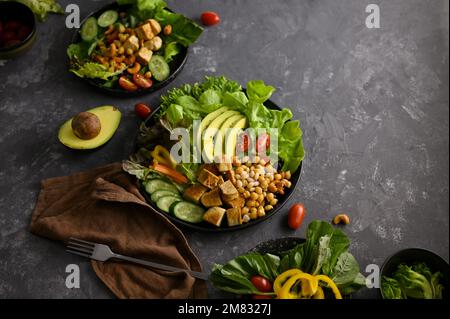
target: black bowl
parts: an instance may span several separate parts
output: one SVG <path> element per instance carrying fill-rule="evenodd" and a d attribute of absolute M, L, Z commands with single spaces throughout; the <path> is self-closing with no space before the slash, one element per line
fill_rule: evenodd
<path fill-rule="evenodd" d="M 443 296 L 444 300 L 448 298 L 449 278 L 449 265 L 446 261 L 436 254 L 428 250 L 419 248 L 411 248 L 407 249 L 401 250 L 386 259 L 381 269 L 380 281 L 383 276 L 390 276 L 396 271 L 399 264 L 403 263 L 407 265 L 410 265 L 417 262 L 423 262 L 429 267 L 432 272 L 441 272 L 443 276 L 441 280 L 444 286 Z M 382 298 L 384 299 L 382 288 L 379 289 Z"/>
<path fill-rule="evenodd" d="M 114 87 L 110 88 L 102 86 L 100 80 L 85 78 L 79 78 L 102 92 L 118 97 L 130 98 L 152 93 L 164 87 L 174 80 L 181 71 L 186 63 L 189 51 L 187 47 L 180 46 L 180 51 L 169 64 L 170 70 L 170 74 L 168 78 L 161 82 L 153 80 L 153 85 L 147 89 L 140 88 L 136 91 L 131 92 L 123 89 L 118 86 L 117 82 Z M 89 14 L 81 23 L 82 26 L 86 20 L 92 16 L 97 18 L 106 10 L 125 10 L 131 6 L 125 5 L 119 6 L 116 1 L 112 3 L 104 6 L 100 9 Z M 74 34 L 71 43 L 77 43 L 83 40 L 78 29 Z M 166 8 L 167 10 L 171 11 L 170 9 Z M 70 67 L 70 60 L 69 65 Z"/>
<path fill-rule="evenodd" d="M 28 34 L 21 41 L 16 44 L 6 47 L 0 47 L 0 59 L 10 59 L 18 56 L 28 51 L 33 45 L 36 39 L 37 34 L 36 29 L 36 19 L 34 14 L 29 7 L 21 3 L 13 1 L 0 1 L 0 20 L 4 23 L 11 20 L 15 20 L 20 22 L 27 26 L 30 29 Z"/>
<path fill-rule="evenodd" d="M 228 227 L 223 226 L 219 227 L 203 222 L 196 224 L 185 222 L 159 209 L 151 200 L 149 195 L 145 191 L 143 187 L 141 192 L 149 204 L 154 209 L 169 218 L 173 222 L 178 225 L 184 227 L 199 231 L 216 232 L 223 232 L 240 230 L 246 228 L 253 226 L 269 219 L 279 212 L 293 194 L 299 181 L 302 168 L 302 162 L 298 169 L 292 174 L 291 179 L 292 186 L 288 189 L 285 189 L 285 195 L 277 195 L 278 201 L 277 206 L 263 217 L 255 220 L 251 220 L 250 222 L 236 226 Z M 147 127 L 149 127 L 155 124 L 155 115 L 158 114 L 159 108 L 158 106 L 144 122 Z M 270 100 L 268 100 L 263 104 L 270 109 L 282 110 L 280 107 Z"/>

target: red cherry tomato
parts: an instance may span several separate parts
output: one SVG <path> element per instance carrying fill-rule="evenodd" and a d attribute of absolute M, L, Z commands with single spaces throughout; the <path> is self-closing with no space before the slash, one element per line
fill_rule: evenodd
<path fill-rule="evenodd" d="M 132 92 L 137 90 L 138 88 L 138 86 L 133 83 L 130 79 L 125 76 L 121 76 L 118 82 L 120 87 L 125 90 L 128 91 Z"/>
<path fill-rule="evenodd" d="M 267 295 L 259 295 L 253 294 L 252 297 L 252 299 L 273 299 L 273 296 Z"/>
<path fill-rule="evenodd" d="M 141 103 L 139 103 L 135 105 L 135 112 L 138 116 L 139 117 L 144 120 L 151 114 L 151 108 L 145 104 Z"/>
<path fill-rule="evenodd" d="M 243 134 L 239 136 L 237 146 L 237 150 L 241 152 L 245 152 L 248 150 L 249 146 L 249 137 L 247 134 Z"/>
<path fill-rule="evenodd" d="M 269 150 L 270 146 L 270 136 L 267 134 L 265 133 L 257 137 L 256 151 L 259 152 L 259 150 L 264 151 L 265 151 Z"/>
<path fill-rule="evenodd" d="M 210 11 L 208 11 L 201 14 L 201 19 L 202 23 L 206 26 L 211 26 L 220 23 L 220 18 L 218 14 L 214 12 Z"/>
<path fill-rule="evenodd" d="M 292 206 L 289 211 L 288 218 L 288 224 L 290 228 L 295 230 L 296 229 L 300 227 L 302 223 L 305 216 L 305 209 L 303 205 L 298 203 Z"/>
<path fill-rule="evenodd" d="M 255 275 L 251 277 L 251 281 L 255 288 L 262 292 L 271 292 L 273 291 L 272 284 L 269 280 L 259 275 Z"/>
<path fill-rule="evenodd" d="M 150 79 L 145 78 L 142 74 L 136 73 L 133 76 L 133 82 L 140 87 L 145 89 L 149 88 L 153 85 L 153 81 Z"/>
<path fill-rule="evenodd" d="M 14 20 L 10 20 L 5 24 L 4 29 L 7 31 L 16 31 L 23 25 L 20 21 Z"/>

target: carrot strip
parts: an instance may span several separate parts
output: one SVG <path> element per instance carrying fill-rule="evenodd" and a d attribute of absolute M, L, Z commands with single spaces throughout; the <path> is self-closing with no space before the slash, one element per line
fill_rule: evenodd
<path fill-rule="evenodd" d="M 169 177 L 179 184 L 185 184 L 189 182 L 189 181 L 186 176 L 171 168 L 165 165 L 160 164 L 158 163 L 154 163 L 153 165 L 153 169 Z"/>

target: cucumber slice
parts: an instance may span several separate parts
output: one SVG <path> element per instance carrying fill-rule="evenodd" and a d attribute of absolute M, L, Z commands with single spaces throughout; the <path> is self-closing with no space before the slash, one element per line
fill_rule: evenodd
<path fill-rule="evenodd" d="M 156 190 L 151 196 L 151 200 L 156 203 L 161 197 L 168 196 L 172 196 L 179 197 L 181 201 L 181 197 L 178 192 L 176 193 L 173 192 L 168 190 Z"/>
<path fill-rule="evenodd" d="M 168 78 L 170 74 L 170 68 L 169 66 L 162 56 L 158 55 L 153 55 L 148 65 L 154 79 L 161 82 Z"/>
<path fill-rule="evenodd" d="M 168 196 L 164 196 L 159 199 L 156 203 L 157 207 L 164 211 L 165 212 L 169 213 L 171 205 L 177 202 L 180 202 L 181 200 L 178 196 L 174 196 L 170 195 Z"/>
<path fill-rule="evenodd" d="M 192 203 L 184 201 L 180 201 L 170 207 L 171 213 L 172 213 L 178 218 L 181 220 L 191 223 L 199 223 L 203 221 L 203 217 L 205 210 L 201 207 Z"/>
<path fill-rule="evenodd" d="M 108 11 L 103 12 L 98 19 L 97 23 L 98 23 L 99 26 L 105 28 L 116 22 L 118 19 L 118 15 L 117 11 L 112 10 L 108 10 Z"/>
<path fill-rule="evenodd" d="M 93 40 L 96 38 L 98 31 L 97 20 L 95 17 L 91 17 L 86 20 L 81 29 L 80 33 L 83 40 L 88 42 Z"/>
<path fill-rule="evenodd" d="M 178 193 L 178 190 L 174 185 L 164 181 L 160 179 L 149 180 L 145 185 L 145 189 L 147 193 L 152 194 L 155 192 L 159 190 L 167 190 L 172 192 L 173 193 Z"/>

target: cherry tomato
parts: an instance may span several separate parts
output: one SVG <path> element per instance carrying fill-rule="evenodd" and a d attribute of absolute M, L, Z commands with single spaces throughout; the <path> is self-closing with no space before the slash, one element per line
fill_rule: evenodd
<path fill-rule="evenodd" d="M 211 26 L 220 23 L 220 18 L 218 14 L 214 12 L 210 11 L 208 11 L 201 14 L 201 19 L 202 23 L 206 26 Z"/>
<path fill-rule="evenodd" d="M 273 296 L 267 295 L 259 295 L 253 294 L 252 297 L 252 299 L 273 299 Z"/>
<path fill-rule="evenodd" d="M 11 31 L 4 31 L 1 35 L 2 40 L 5 44 L 10 41 L 14 40 L 18 40 L 16 33 Z"/>
<path fill-rule="evenodd" d="M 262 292 L 271 292 L 273 291 L 272 284 L 269 280 L 259 275 L 255 275 L 251 277 L 251 281 L 255 288 Z"/>
<path fill-rule="evenodd" d="M 270 136 L 267 134 L 265 133 L 257 137 L 256 151 L 259 152 L 259 150 L 264 151 L 265 151 L 269 150 L 270 146 Z"/>
<path fill-rule="evenodd" d="M 137 90 L 138 88 L 138 86 L 133 83 L 130 79 L 125 76 L 121 76 L 119 79 L 119 86 L 123 89 L 132 92 Z"/>
<path fill-rule="evenodd" d="M 142 88 L 149 88 L 153 85 L 153 81 L 150 79 L 145 78 L 145 76 L 141 74 L 137 73 L 136 72 L 133 76 L 133 82 L 137 85 Z"/>
<path fill-rule="evenodd" d="M 305 216 L 305 209 L 303 205 L 298 203 L 296 203 L 290 208 L 288 216 L 288 224 L 290 228 L 295 230 L 296 229 L 300 227 L 302 223 Z"/>
<path fill-rule="evenodd" d="M 5 23 L 4 29 L 7 31 L 15 31 L 23 25 L 22 23 L 16 20 L 11 20 Z"/>
<path fill-rule="evenodd" d="M 238 137 L 237 150 L 241 152 L 245 152 L 248 150 L 249 146 L 249 137 L 247 134 L 243 134 Z"/>
<path fill-rule="evenodd" d="M 144 120 L 151 114 L 151 108 L 145 104 L 141 103 L 139 103 L 135 105 L 135 112 L 138 116 L 139 117 Z"/>

